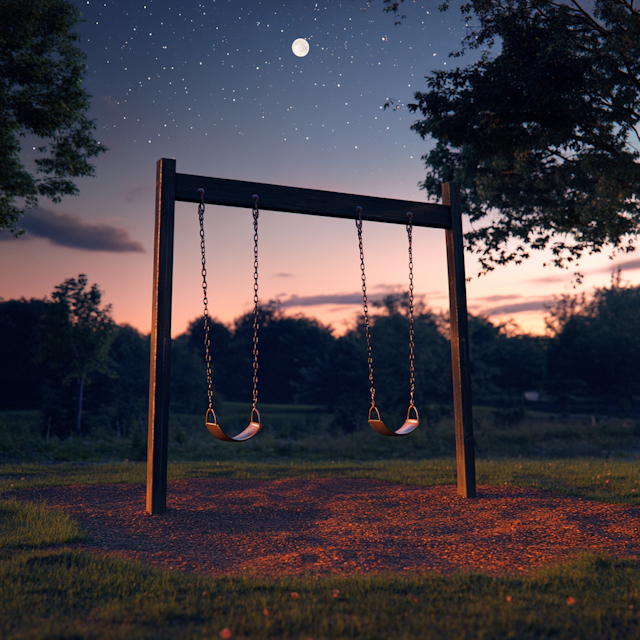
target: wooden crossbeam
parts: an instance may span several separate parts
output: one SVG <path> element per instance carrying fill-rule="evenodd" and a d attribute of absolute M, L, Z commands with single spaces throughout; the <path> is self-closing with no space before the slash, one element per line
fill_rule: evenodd
<path fill-rule="evenodd" d="M 191 175 L 178 173 L 175 178 L 176 200 L 186 202 L 199 202 L 198 188 L 203 188 L 205 192 L 204 198 L 205 204 L 252 208 L 253 204 L 252 194 L 259 195 L 259 209 L 338 218 L 356 219 L 356 207 L 361 206 L 363 220 L 400 224 L 407 224 L 407 211 L 413 212 L 413 226 L 446 229 L 451 229 L 451 206 L 432 203 L 399 200 L 267 184 Z"/>

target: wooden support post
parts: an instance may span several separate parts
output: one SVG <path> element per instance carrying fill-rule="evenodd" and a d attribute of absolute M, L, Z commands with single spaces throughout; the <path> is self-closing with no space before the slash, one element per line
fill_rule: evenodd
<path fill-rule="evenodd" d="M 166 512 L 168 427 L 169 417 L 172 287 L 175 208 L 175 191 L 176 161 L 171 159 L 162 159 L 157 162 L 156 187 L 155 236 L 150 365 L 148 431 L 147 488 L 146 509 L 149 514 L 158 514 Z"/>
<path fill-rule="evenodd" d="M 474 446 L 469 349 L 468 327 L 461 206 L 459 188 L 456 183 L 443 183 L 442 188 L 442 204 L 451 206 L 451 229 L 446 229 L 446 240 L 449 288 L 451 340 L 456 447 L 458 495 L 467 498 L 476 497 L 475 457 Z"/>

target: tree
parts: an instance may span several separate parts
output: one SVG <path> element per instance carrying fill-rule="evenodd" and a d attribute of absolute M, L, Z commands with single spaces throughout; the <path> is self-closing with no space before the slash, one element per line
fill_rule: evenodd
<path fill-rule="evenodd" d="M 259 400 L 266 403 L 293 403 L 297 392 L 297 386 L 302 380 L 302 370 L 328 349 L 334 340 L 331 329 L 313 319 L 302 316 L 285 316 L 278 308 L 277 303 L 271 302 L 259 308 L 259 327 L 258 338 L 259 360 Z M 233 335 L 229 347 L 229 362 L 224 386 L 219 390 L 227 400 L 251 401 L 253 368 L 253 312 L 249 312 L 234 321 Z"/>
<path fill-rule="evenodd" d="M 409 294 L 405 293 L 387 295 L 381 303 L 373 303 L 383 312 L 372 317 L 371 337 L 376 391 L 376 403 L 383 407 L 385 414 L 396 413 L 399 420 L 406 412 L 410 396 L 409 375 Z M 452 387 L 450 351 L 447 339 L 443 333 L 440 320 L 420 301 L 415 301 L 414 306 L 415 404 L 422 407 L 429 403 L 447 402 L 451 399 Z M 360 323 L 356 330 L 362 341 L 366 343 L 364 328 Z"/>
<path fill-rule="evenodd" d="M 345 431 L 350 431 L 363 422 L 371 402 L 368 374 L 366 336 L 364 322 L 362 318 L 351 330 L 309 361 L 303 372 L 303 383 L 300 387 L 301 400 L 324 405 L 336 413 L 338 421 Z M 389 422 L 402 420 L 406 414 L 410 397 L 408 293 L 387 295 L 382 302 L 373 304 L 382 311 L 370 317 L 372 353 L 376 394 L 376 404 Z M 428 405 L 451 401 L 451 365 L 449 346 L 437 317 L 420 303 L 415 303 L 415 402 L 424 418 L 428 410 Z"/>
<path fill-rule="evenodd" d="M 109 350 L 109 371 L 106 375 L 100 374 L 92 376 L 92 383 L 85 395 L 87 408 L 93 409 L 92 416 L 99 415 L 106 417 L 118 436 L 128 437 L 133 433 L 146 428 L 146 418 L 148 406 L 150 340 L 148 335 L 142 335 L 133 327 L 126 325 L 120 325 L 115 328 L 114 337 Z M 116 374 L 114 378 L 112 371 Z"/>
<path fill-rule="evenodd" d="M 464 207 L 474 227 L 466 235 L 468 246 L 478 254 L 483 270 L 528 258 L 531 250 L 551 249 L 555 265 L 565 266 L 587 252 L 599 252 L 605 248 L 630 252 L 640 227 L 640 154 L 638 150 L 640 110 L 640 10 L 627 0 L 594 0 L 590 2 L 555 0 L 473 0 L 462 7 L 465 21 L 477 24 L 465 38 L 459 55 L 468 50 L 481 50 L 480 60 L 464 68 L 432 72 L 427 78 L 428 92 L 417 92 L 409 109 L 425 116 L 411 126 L 422 138 L 433 137 L 437 146 L 423 157 L 428 171 L 422 187 L 430 194 L 438 197 L 441 182 L 455 180 L 461 184 Z M 384 0 L 385 10 L 398 14 L 400 1 Z"/>
<path fill-rule="evenodd" d="M 311 359 L 301 371 L 301 380 L 297 387 L 297 398 L 303 403 L 322 405 L 334 413 L 337 424 L 346 432 L 353 432 L 362 421 L 362 416 L 366 417 L 370 402 L 368 378 L 366 342 L 355 331 L 350 331 L 346 335 L 338 337 L 324 350 Z"/>
<path fill-rule="evenodd" d="M 102 294 L 95 283 L 89 290 L 85 290 L 88 281 L 86 275 L 82 274 L 77 279 L 69 279 L 56 287 L 52 295 L 53 303 L 48 305 L 45 319 L 38 333 L 38 359 L 46 362 L 51 366 L 63 369 L 66 374 L 62 379 L 63 385 L 75 381 L 77 385 L 76 433 L 82 435 L 82 410 L 85 385 L 90 383 L 90 374 L 96 372 L 115 376 L 109 356 L 109 350 L 115 335 L 115 325 L 111 317 L 111 305 L 100 308 Z"/>
<path fill-rule="evenodd" d="M 229 350 L 232 334 L 226 325 L 213 318 L 209 318 L 208 320 L 212 375 L 212 384 L 215 397 L 219 397 L 228 388 L 227 379 L 233 364 L 230 360 Z M 191 349 L 198 357 L 200 364 L 199 380 L 206 383 L 204 315 L 189 323 L 186 334 Z M 172 403 L 175 394 L 172 393 Z M 173 374 L 173 361 L 172 363 L 172 376 Z"/>
<path fill-rule="evenodd" d="M 172 340 L 171 365 L 171 392 L 170 405 L 171 411 L 177 413 L 204 414 L 208 405 L 206 372 L 204 360 L 201 352 L 205 349 L 196 350 L 190 341 L 190 334 L 185 333 Z M 218 404 L 219 398 L 214 385 L 214 394 L 213 398 L 214 404 Z"/>
<path fill-rule="evenodd" d="M 45 196 L 58 203 L 64 195 L 76 195 L 79 191 L 72 178 L 94 175 L 94 167 L 87 160 L 107 150 L 94 137 L 95 123 L 84 115 L 90 107 L 90 97 L 82 86 L 86 55 L 76 44 L 80 38 L 72 29 L 80 21 L 81 13 L 70 0 L 3 0 L 0 4 L 0 229 L 10 229 L 16 236 L 20 233 L 16 225 L 24 211 L 38 205 L 38 196 Z M 36 176 L 29 172 L 23 164 L 20 139 L 28 135 L 40 140 L 38 151 L 42 156 L 35 159 Z"/>
<path fill-rule="evenodd" d="M 640 287 L 621 286 L 619 276 L 614 278 L 610 287 L 597 288 L 590 300 L 583 296 L 563 296 L 557 299 L 548 319 L 549 332 L 553 338 L 549 344 L 549 360 L 550 386 L 558 396 L 575 395 L 592 398 L 599 398 L 616 403 L 625 410 L 636 395 L 640 395 L 640 370 L 637 365 L 640 354 Z"/>
<path fill-rule="evenodd" d="M 41 405 L 42 385 L 46 372 L 42 364 L 34 362 L 37 352 L 36 328 L 41 322 L 46 313 L 47 303 L 43 300 L 33 299 L 29 300 L 23 299 L 17 300 L 9 300 L 0 303 L 0 410 L 17 409 L 39 409 Z"/>
<path fill-rule="evenodd" d="M 523 395 L 525 391 L 541 389 L 545 381 L 546 337 L 536 336 L 509 332 L 507 325 L 495 325 L 485 317 L 468 315 L 469 324 L 469 337 L 471 360 L 471 377 L 474 400 L 481 404 L 491 404 L 508 398 L 523 401 Z"/>

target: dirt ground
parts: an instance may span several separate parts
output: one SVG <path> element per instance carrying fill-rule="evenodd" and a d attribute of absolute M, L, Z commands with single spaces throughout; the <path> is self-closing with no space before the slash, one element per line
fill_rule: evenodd
<path fill-rule="evenodd" d="M 608 504 L 517 487 L 479 486 L 477 499 L 459 499 L 454 486 L 413 487 L 362 479 L 329 479 L 257 481 L 214 479 L 184 479 L 168 482 L 167 513 L 150 517 L 145 511 L 145 487 L 141 485 L 100 485 L 24 490 L 16 492 L 18 499 L 40 501 L 69 513 L 91 534 L 91 539 L 76 546 L 93 552 L 116 554 L 163 568 L 210 575 L 248 573 L 266 576 L 313 574 L 434 571 L 445 574 L 465 569 L 493 574 L 528 572 L 540 566 L 559 563 L 580 552 L 606 552 L 626 558 L 640 558 L 640 507 Z"/>

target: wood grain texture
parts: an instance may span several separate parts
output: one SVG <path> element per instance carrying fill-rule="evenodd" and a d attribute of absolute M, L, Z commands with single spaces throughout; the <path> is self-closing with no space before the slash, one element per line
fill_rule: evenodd
<path fill-rule="evenodd" d="M 445 233 L 447 254 L 450 310 L 450 325 L 455 426 L 457 469 L 458 493 L 461 497 L 471 498 L 476 496 L 475 458 L 472 407 L 466 290 L 461 205 L 458 185 L 454 183 L 446 183 L 442 185 L 443 202 L 451 206 L 452 218 L 452 228 Z"/>
<path fill-rule="evenodd" d="M 352 194 L 348 194 L 275 185 L 182 174 L 176 174 L 176 200 L 186 202 L 199 202 L 198 188 L 203 188 L 205 192 L 204 200 L 205 204 L 253 208 L 252 194 L 259 195 L 259 206 L 261 210 L 268 210 L 338 218 L 357 219 L 356 207 L 361 206 L 363 220 L 382 222 L 396 224 L 407 224 L 407 211 L 413 212 L 413 226 L 447 229 L 451 227 L 451 218 L 450 207 L 439 204 L 381 198 Z"/>
<path fill-rule="evenodd" d="M 175 160 L 162 159 L 157 162 L 156 183 L 156 202 L 153 287 L 149 395 L 147 474 L 147 497 L 146 504 L 148 513 L 155 514 L 165 513 L 166 507 L 167 460 L 170 380 L 172 287 L 175 208 Z"/>

